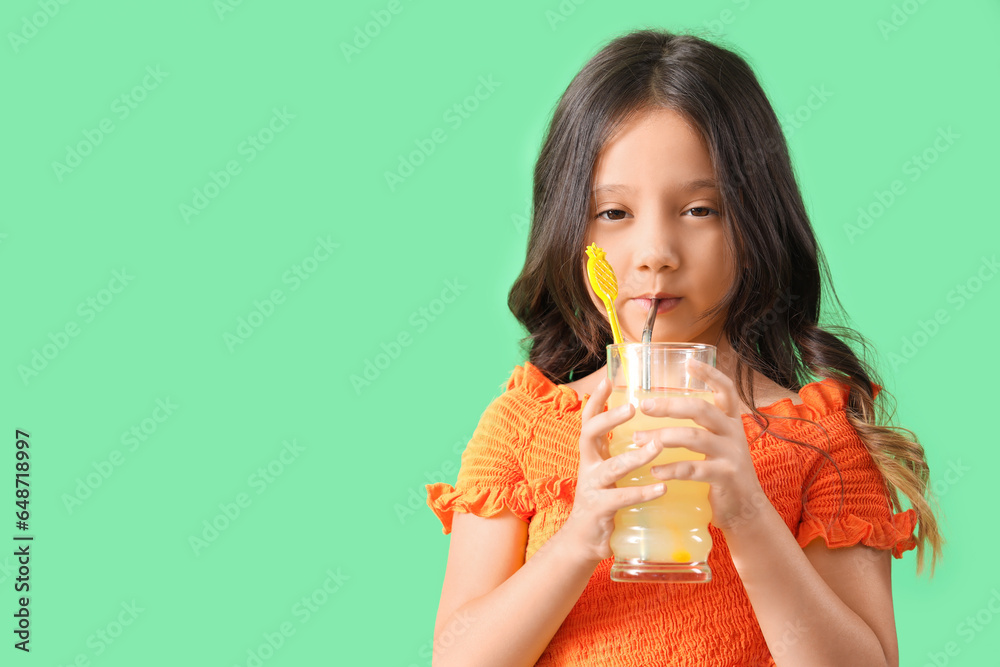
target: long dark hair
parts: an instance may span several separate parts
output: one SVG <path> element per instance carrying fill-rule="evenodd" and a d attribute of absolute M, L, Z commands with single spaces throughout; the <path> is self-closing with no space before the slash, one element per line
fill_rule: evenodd
<path fill-rule="evenodd" d="M 922 571 L 925 543 L 933 547 L 932 572 L 943 542 L 927 499 L 929 471 L 922 447 L 910 430 L 888 425 L 892 415 L 885 405 L 891 397 L 882 389 L 877 407 L 872 384 L 882 385 L 867 359 L 870 344 L 851 327 L 818 324 L 823 285 L 842 313 L 825 260 L 817 243 L 797 184 L 780 124 L 752 69 L 738 54 L 698 37 L 641 29 L 614 39 L 585 65 L 566 89 L 555 110 L 534 169 L 532 221 L 525 264 L 508 295 L 508 306 L 529 334 L 522 342 L 532 363 L 556 384 L 594 372 L 605 364 L 605 348 L 612 340 L 610 325 L 592 301 L 583 280 L 584 243 L 591 205 L 592 171 L 600 150 L 622 125 L 647 108 L 669 108 L 683 115 L 697 127 L 708 145 L 722 200 L 727 242 L 736 267 L 745 267 L 726 295 L 703 318 L 725 312 L 724 333 L 736 356 L 735 380 L 740 397 L 767 431 L 771 417 L 753 407 L 753 370 L 785 388 L 796 391 L 815 377 L 832 377 L 850 386 L 847 414 L 885 477 L 894 509 L 902 510 L 897 490 L 904 492 L 918 516 L 917 571 Z M 864 352 L 859 358 L 847 341 L 860 345 Z"/>

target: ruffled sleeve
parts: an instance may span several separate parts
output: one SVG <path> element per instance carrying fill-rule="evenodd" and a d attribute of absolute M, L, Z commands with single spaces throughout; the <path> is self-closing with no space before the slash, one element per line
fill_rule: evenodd
<path fill-rule="evenodd" d="M 830 437 L 828 441 L 819 429 L 812 428 L 813 436 L 805 440 L 831 457 L 807 449 L 804 484 L 806 496 L 796 536 L 799 545 L 804 547 L 816 539 L 822 539 L 829 549 L 863 544 L 881 550 L 891 550 L 894 557 L 901 559 L 903 552 L 915 548 L 916 541 L 913 535 L 917 517 L 913 509 L 893 514 L 886 481 L 858 433 L 847 420 L 846 409 L 849 388 L 844 384 L 828 378 L 822 382 L 808 384 L 799 392 L 805 404 L 779 406 L 796 412 L 801 416 L 818 422 Z M 876 395 L 880 388 L 875 384 Z"/>
<path fill-rule="evenodd" d="M 525 479 L 520 455 L 530 416 L 515 394 L 505 392 L 491 403 L 484 412 L 463 454 L 456 484 L 438 483 L 426 485 L 428 505 L 442 523 L 444 535 L 451 532 L 454 511 L 470 513 L 486 518 L 493 517 L 506 508 L 526 522 L 534 513 L 533 490 Z"/>

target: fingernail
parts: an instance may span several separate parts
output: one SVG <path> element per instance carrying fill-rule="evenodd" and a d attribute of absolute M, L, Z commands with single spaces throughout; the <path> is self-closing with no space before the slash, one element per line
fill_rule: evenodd
<path fill-rule="evenodd" d="M 650 440 L 650 442 L 645 445 L 645 448 L 650 451 L 655 451 L 657 448 L 657 442 L 654 440 Z"/>
<path fill-rule="evenodd" d="M 648 435 L 644 432 L 640 431 L 636 431 L 633 435 L 633 442 L 636 444 L 641 444 L 646 442 L 649 440 Z"/>
<path fill-rule="evenodd" d="M 652 410 L 655 404 L 654 399 L 647 399 L 642 400 L 641 404 L 641 408 L 645 411 Z"/>

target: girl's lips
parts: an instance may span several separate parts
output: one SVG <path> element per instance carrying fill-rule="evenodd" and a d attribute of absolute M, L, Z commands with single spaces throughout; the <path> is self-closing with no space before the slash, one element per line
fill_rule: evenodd
<path fill-rule="evenodd" d="M 668 299 L 660 299 L 657 308 L 657 315 L 670 311 L 674 309 L 682 298 L 681 296 Z M 647 314 L 651 304 L 651 299 L 647 298 L 635 298 L 630 300 L 637 305 L 641 310 L 643 314 Z"/>

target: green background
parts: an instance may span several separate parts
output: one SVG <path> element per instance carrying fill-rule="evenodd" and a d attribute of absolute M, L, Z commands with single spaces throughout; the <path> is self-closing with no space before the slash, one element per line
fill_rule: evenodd
<path fill-rule="evenodd" d="M 897 422 L 916 431 L 927 451 L 949 545 L 934 579 L 915 576 L 915 551 L 894 562 L 895 609 L 903 665 L 922 666 L 953 641 L 959 651 L 946 664 L 981 666 L 996 658 L 1000 621 L 986 606 L 1000 582 L 994 563 L 999 541 L 989 519 L 998 462 L 995 428 L 996 329 L 1000 280 L 976 282 L 1000 244 L 995 208 L 1000 9 L 996 1 L 795 3 L 788 1 L 464 3 L 457 2 L 243 3 L 14 2 L 4 4 L 2 66 L 4 82 L 0 298 L 5 322 L 0 386 L 6 443 L 0 450 L 3 554 L 13 553 L 14 429 L 31 433 L 32 652 L 13 650 L 14 557 L 0 556 L 3 664 L 247 665 L 268 634 L 293 629 L 263 665 L 427 665 L 449 540 L 424 502 L 427 482 L 454 481 L 462 450 L 484 409 L 522 358 L 505 295 L 523 260 L 533 164 L 554 105 L 572 77 L 603 44 L 625 30 L 649 26 L 699 32 L 743 52 L 755 69 L 785 126 L 807 207 L 850 321 L 876 345 L 886 386 L 898 399 Z M 384 176 L 438 131 L 433 151 L 391 188 Z M 238 344 L 227 338 L 277 290 L 281 297 Z M 896 180 L 899 192 L 861 234 L 850 235 L 861 208 L 875 211 Z M 351 384 L 387 348 L 394 351 L 364 386 Z M 190 543 L 213 521 L 224 528 L 198 549 Z M 196 190 L 212 196 L 187 221 L 180 206 L 196 204 Z M 80 143 L 78 166 L 56 169 Z M 469 103 L 483 77 L 496 88 Z M 967 633 L 959 626 L 978 613 L 981 630 Z M 323 601 L 305 615 L 302 598 Z M 937 313 L 944 323 L 920 335 Z M 957 286 L 979 289 L 959 300 Z M 468 103 L 464 119 L 448 109 Z M 295 267 L 312 272 L 296 284 Z"/>

